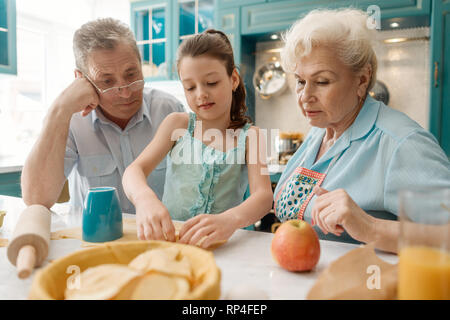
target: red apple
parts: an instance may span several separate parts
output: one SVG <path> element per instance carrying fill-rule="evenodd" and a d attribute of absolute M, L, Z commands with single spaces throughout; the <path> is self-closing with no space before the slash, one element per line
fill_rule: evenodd
<path fill-rule="evenodd" d="M 271 251 L 273 259 L 282 267 L 290 271 L 307 271 L 313 269 L 320 257 L 320 243 L 316 232 L 308 223 L 302 220 L 288 220 L 280 225 L 276 231 L 271 244 Z"/>

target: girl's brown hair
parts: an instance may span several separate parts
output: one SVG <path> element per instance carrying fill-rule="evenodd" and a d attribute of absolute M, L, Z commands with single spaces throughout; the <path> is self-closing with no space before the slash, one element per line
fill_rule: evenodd
<path fill-rule="evenodd" d="M 236 67 L 234 61 L 233 50 L 228 38 L 223 32 L 213 29 L 208 29 L 201 33 L 185 39 L 178 48 L 177 53 L 177 60 L 176 60 L 178 72 L 179 72 L 180 63 L 183 58 L 187 56 L 192 57 L 196 57 L 201 55 L 205 55 L 219 60 L 223 62 L 226 68 L 227 74 L 231 77 L 233 71 Z M 234 129 L 243 127 L 246 123 L 250 123 L 251 119 L 245 115 L 247 108 L 245 103 L 246 93 L 243 81 L 239 73 L 239 86 L 233 91 L 232 98 L 232 104 L 230 114 L 230 120 L 231 122 L 229 128 Z"/>

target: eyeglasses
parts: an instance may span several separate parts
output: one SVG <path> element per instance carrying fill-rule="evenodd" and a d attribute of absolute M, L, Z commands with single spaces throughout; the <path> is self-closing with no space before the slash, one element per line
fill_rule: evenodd
<path fill-rule="evenodd" d="M 118 87 L 113 87 L 105 89 L 100 89 L 85 73 L 84 75 L 89 82 L 95 87 L 100 94 L 111 96 L 115 96 L 119 94 L 121 90 L 128 88 L 130 91 L 135 92 L 144 88 L 145 81 L 143 80 L 138 80 L 131 83 L 127 85 Z"/>

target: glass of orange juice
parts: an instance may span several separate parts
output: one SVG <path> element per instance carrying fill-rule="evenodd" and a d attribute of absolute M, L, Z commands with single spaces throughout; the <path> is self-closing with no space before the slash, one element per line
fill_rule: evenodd
<path fill-rule="evenodd" d="M 431 189 L 427 190 L 406 190 L 399 193 L 399 209 L 400 231 L 398 247 L 399 260 L 398 269 L 398 298 L 412 300 L 450 300 L 450 189 Z"/>

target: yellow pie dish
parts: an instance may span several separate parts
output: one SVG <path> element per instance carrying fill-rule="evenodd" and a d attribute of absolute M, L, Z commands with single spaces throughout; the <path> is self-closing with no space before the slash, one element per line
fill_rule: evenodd
<path fill-rule="evenodd" d="M 112 242 L 77 251 L 54 261 L 45 267 L 37 271 L 32 283 L 31 289 L 29 295 L 29 299 L 64 299 L 67 286 L 73 279 L 77 272 L 82 274 L 86 269 L 108 264 L 114 264 L 126 266 L 138 256 L 149 250 L 153 250 L 171 248 L 176 248 L 181 258 L 191 266 L 190 290 L 182 295 L 182 299 L 191 300 L 210 300 L 219 299 L 220 295 L 220 287 L 221 273 L 215 262 L 213 253 L 195 246 L 163 241 L 153 241 Z M 143 278 L 149 277 L 143 274 Z M 155 298 L 154 293 L 152 298 Z"/>

